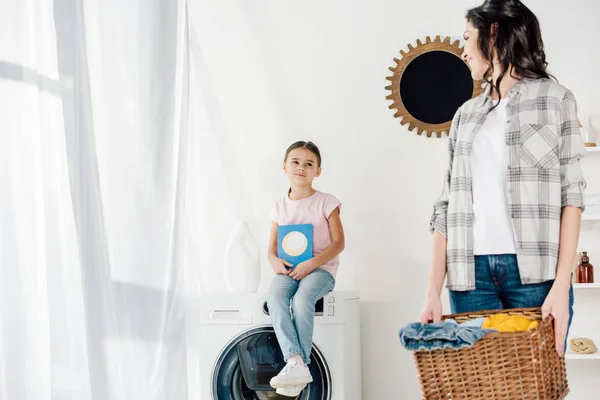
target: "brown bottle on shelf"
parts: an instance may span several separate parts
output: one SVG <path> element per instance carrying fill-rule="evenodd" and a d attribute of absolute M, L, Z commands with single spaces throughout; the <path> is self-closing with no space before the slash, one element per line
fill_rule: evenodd
<path fill-rule="evenodd" d="M 594 283 L 593 266 L 590 262 L 585 250 L 581 258 L 581 262 L 577 269 L 578 279 L 577 279 L 579 283 Z"/>

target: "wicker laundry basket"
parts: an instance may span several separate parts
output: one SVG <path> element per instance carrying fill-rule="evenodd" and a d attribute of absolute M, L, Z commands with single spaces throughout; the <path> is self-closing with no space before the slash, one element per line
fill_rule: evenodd
<path fill-rule="evenodd" d="M 414 358 L 417 366 L 424 400 L 518 400 L 522 399 L 551 400 L 563 399 L 569 392 L 564 359 L 556 355 L 552 318 L 542 320 L 537 328 L 523 332 L 494 332 L 487 335 L 472 347 L 458 350 L 448 349 L 429 351 L 415 351 Z M 501 312 L 541 320 L 541 309 L 534 308 L 457 314 L 444 316 L 443 319 L 453 318 L 459 323 L 476 318 L 486 317 Z"/>

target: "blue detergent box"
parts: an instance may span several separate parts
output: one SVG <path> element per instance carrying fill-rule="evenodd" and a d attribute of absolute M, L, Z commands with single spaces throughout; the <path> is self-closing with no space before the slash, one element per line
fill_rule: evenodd
<path fill-rule="evenodd" d="M 300 263 L 310 259 L 313 257 L 313 228 L 312 224 L 296 224 L 294 225 L 280 225 L 278 228 L 278 257 L 291 263 L 294 267 Z"/>

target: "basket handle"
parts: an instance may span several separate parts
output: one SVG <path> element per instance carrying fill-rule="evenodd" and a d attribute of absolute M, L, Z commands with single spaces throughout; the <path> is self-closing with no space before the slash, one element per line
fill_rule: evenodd
<path fill-rule="evenodd" d="M 534 307 L 532 308 L 503 309 L 487 310 L 482 310 L 470 312 L 457 313 L 453 314 L 445 314 L 441 316 L 442 321 L 449 318 L 455 318 L 468 317 L 469 319 L 477 317 L 486 317 L 498 313 L 519 314 L 532 313 L 541 315 L 541 307 Z M 551 315 L 548 316 L 551 317 Z"/>
<path fill-rule="evenodd" d="M 542 321 L 547 321 L 551 323 L 553 323 L 554 318 L 553 317 L 550 313 L 549 315 L 544 318 L 542 318 Z"/>

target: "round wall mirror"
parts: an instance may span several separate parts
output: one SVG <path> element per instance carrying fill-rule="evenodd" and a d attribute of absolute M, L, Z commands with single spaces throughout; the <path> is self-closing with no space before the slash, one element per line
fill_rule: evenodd
<path fill-rule="evenodd" d="M 400 118 L 401 125 L 408 125 L 408 130 L 412 131 L 416 128 L 419 135 L 426 131 L 427 137 L 441 137 L 443 132 L 448 134 L 453 117 L 460 106 L 465 102 L 483 92 L 482 81 L 473 81 L 469 66 L 461 57 L 463 49 L 457 39 L 453 44 L 448 36 L 443 40 L 438 35 L 434 41 L 428 36 L 424 45 L 419 39 L 416 47 L 408 44 L 409 52 L 400 51 L 402 58 L 395 58 L 396 66 L 389 68 L 393 75 L 386 78 L 392 83 L 385 88 L 392 93 L 385 98 L 394 102 L 388 108 L 397 110 L 393 117 Z"/>

